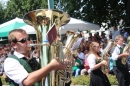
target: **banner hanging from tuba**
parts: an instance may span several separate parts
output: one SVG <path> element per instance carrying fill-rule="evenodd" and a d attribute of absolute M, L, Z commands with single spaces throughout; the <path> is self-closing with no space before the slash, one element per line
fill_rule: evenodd
<path fill-rule="evenodd" d="M 37 9 L 39 10 L 30 11 L 29 13 L 25 14 L 24 19 L 23 19 L 25 23 L 26 23 L 34 27 L 36 31 L 37 39 L 38 44 L 31 44 L 28 46 L 38 46 L 38 47 L 40 51 L 41 66 L 43 67 L 47 65 L 51 60 L 52 59 L 56 57 L 58 57 L 61 61 L 64 60 L 62 52 L 63 52 L 62 45 L 62 44 L 58 42 L 57 37 L 57 36 L 59 32 L 59 27 L 60 27 L 66 24 L 70 21 L 70 16 L 66 13 L 58 10 L 46 9 Z M 53 71 L 53 72 L 49 74 L 46 78 L 43 79 L 42 86 L 64 86 L 63 81 L 64 80 L 66 80 L 63 77 L 65 77 L 64 74 L 65 76 L 64 72 L 66 71 L 61 72 L 63 71 Z M 62 76 L 62 80 L 61 81 L 61 76 Z"/>

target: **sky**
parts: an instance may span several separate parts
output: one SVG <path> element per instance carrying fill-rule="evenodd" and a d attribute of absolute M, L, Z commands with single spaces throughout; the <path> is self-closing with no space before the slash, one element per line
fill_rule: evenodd
<path fill-rule="evenodd" d="M 5 3 L 9 0 L 0 0 L 0 2 Z"/>
<path fill-rule="evenodd" d="M 5 2 L 9 0 L 7 0 L 0 0 L 0 1 Z"/>
<path fill-rule="evenodd" d="M 5 9 L 6 6 L 6 2 L 10 0 L 0 0 L 0 1 Z"/>

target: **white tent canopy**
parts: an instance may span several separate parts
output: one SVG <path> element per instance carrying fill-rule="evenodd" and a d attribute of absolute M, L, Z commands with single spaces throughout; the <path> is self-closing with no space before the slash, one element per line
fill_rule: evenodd
<path fill-rule="evenodd" d="M 26 26 L 20 27 L 22 29 L 26 31 L 28 35 L 29 34 L 36 34 L 36 32 L 33 26 L 27 25 Z"/>
<path fill-rule="evenodd" d="M 75 18 L 71 18 L 69 23 L 59 28 L 59 33 L 61 34 L 65 34 L 66 32 L 66 31 L 70 30 L 77 31 L 80 30 L 78 31 L 89 30 L 99 30 L 100 28 L 98 25 L 90 23 L 91 22 L 86 22 Z M 36 32 L 34 28 L 35 27 L 33 27 L 29 25 L 26 25 L 19 28 L 26 30 L 25 31 L 29 34 L 36 34 Z M 24 22 L 23 19 L 17 18 L 15 19 L 20 22 Z M 11 22 L 13 22 L 13 20 L 11 21 L 6 23 L 0 26 L 5 26 Z"/>
<path fill-rule="evenodd" d="M 79 29 L 79 31 L 88 30 L 99 30 L 100 28 L 98 25 L 90 23 L 91 22 L 86 22 L 78 19 L 72 18 L 71 18 L 69 23 L 61 27 L 60 26 L 59 33 L 61 34 L 65 34 L 66 32 L 66 31 L 70 30 L 74 31 L 78 31 Z"/>

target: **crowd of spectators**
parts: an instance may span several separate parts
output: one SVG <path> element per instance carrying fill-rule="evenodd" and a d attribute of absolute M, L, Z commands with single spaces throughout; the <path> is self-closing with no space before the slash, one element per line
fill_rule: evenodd
<path fill-rule="evenodd" d="M 114 40 L 116 36 L 121 35 L 124 37 L 125 41 L 124 43 L 126 44 L 128 43 L 127 39 L 129 35 L 128 31 L 125 29 L 118 29 L 118 28 L 114 26 L 113 29 L 114 30 L 110 32 L 109 39 L 107 39 L 106 34 L 103 32 L 102 31 L 100 36 L 99 33 L 100 32 L 96 32 L 93 36 L 92 33 L 89 33 L 89 35 L 88 40 L 85 40 L 84 37 L 85 36 L 79 37 L 83 39 L 82 40 L 78 49 L 77 50 L 78 54 L 77 57 L 73 57 L 76 58 L 76 61 L 74 66 L 72 70 L 73 72 L 73 76 L 84 75 L 88 75 L 90 73 L 89 66 L 87 60 L 87 59 L 89 52 L 89 44 L 91 44 L 91 42 L 98 42 L 100 45 L 100 56 L 107 45 L 108 41 L 108 40 L 112 39 L 110 40 L 116 41 Z M 108 53 L 110 54 L 110 69 L 109 73 L 112 74 L 114 74 L 112 70 L 113 68 L 113 59 L 112 61 L 111 56 L 110 52 L 111 54 L 110 50 Z"/>

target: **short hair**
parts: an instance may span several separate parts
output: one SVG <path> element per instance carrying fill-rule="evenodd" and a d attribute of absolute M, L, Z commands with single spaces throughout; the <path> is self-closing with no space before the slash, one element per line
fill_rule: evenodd
<path fill-rule="evenodd" d="M 121 38 L 125 39 L 124 38 L 122 35 L 118 35 L 117 37 L 116 35 L 115 42 Z"/>
<path fill-rule="evenodd" d="M 12 41 L 16 40 L 16 33 L 26 33 L 26 31 L 22 29 L 17 29 L 10 31 L 10 32 L 8 36 L 8 39 L 9 43 L 14 42 Z"/>

